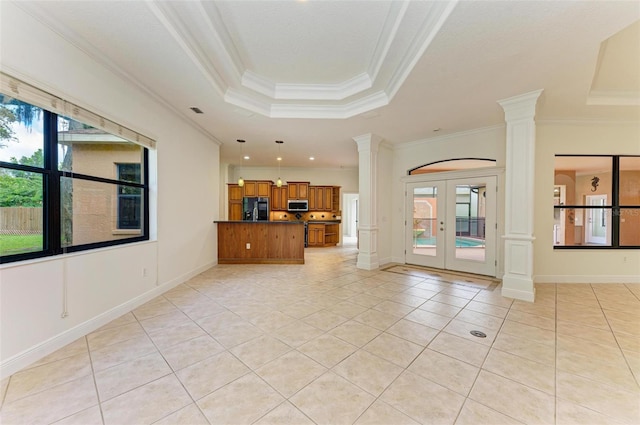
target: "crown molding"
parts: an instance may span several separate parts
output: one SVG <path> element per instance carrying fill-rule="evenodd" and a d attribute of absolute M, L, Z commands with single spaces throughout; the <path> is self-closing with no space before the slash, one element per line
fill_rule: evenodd
<path fill-rule="evenodd" d="M 170 2 L 146 1 L 147 5 L 162 25 L 177 43 L 215 90 L 223 97 L 229 85 L 223 74 L 217 69 L 230 69 L 232 76 L 235 70 L 236 77 L 239 81 L 240 77 L 232 55 L 228 53 L 223 40 L 215 26 L 211 25 L 211 20 L 206 20 L 212 36 L 208 38 L 209 43 L 204 46 L 197 42 L 197 38 L 192 31 L 192 26 L 185 24 Z"/>
<path fill-rule="evenodd" d="M 439 136 L 431 138 L 427 138 L 406 142 L 404 142 L 393 145 L 394 150 L 410 149 L 423 144 L 445 141 L 478 134 L 493 132 L 497 130 L 506 130 L 506 123 L 497 125 L 484 127 L 475 129 L 462 131 Z"/>
<path fill-rule="evenodd" d="M 640 106 L 640 91 L 590 91 L 587 97 L 586 105 L 619 106 Z"/>
<path fill-rule="evenodd" d="M 427 19 L 425 23 L 421 25 L 421 29 L 407 50 L 402 60 L 400 65 L 395 71 L 385 89 L 390 99 L 393 98 L 417 63 L 442 27 L 458 3 L 458 0 L 450 1 L 438 1 L 429 3 L 431 9 L 427 15 Z"/>
<path fill-rule="evenodd" d="M 234 89 L 230 87 L 225 94 L 224 99 L 226 102 L 250 111 L 272 118 L 299 118 L 322 119 L 343 119 L 358 115 L 371 109 L 381 107 L 387 105 L 389 100 L 385 93 L 381 91 L 344 105 L 339 105 L 329 104 L 325 105 L 309 104 L 273 104 L 261 101 L 252 96 Z"/>
<path fill-rule="evenodd" d="M 640 120 L 614 120 L 592 119 L 570 118 L 565 119 L 536 119 L 536 125 L 565 125 L 588 126 L 619 126 L 623 125 L 628 126 L 640 126 Z"/>
<path fill-rule="evenodd" d="M 267 117 L 271 117 L 271 106 L 269 103 L 260 101 L 256 97 L 248 95 L 233 88 L 229 88 L 224 95 L 224 101 L 228 103 Z"/>
<path fill-rule="evenodd" d="M 127 72 L 103 55 L 98 55 L 96 48 L 74 32 L 42 12 L 39 8 L 29 2 L 15 2 L 14 4 L 30 16 L 38 21 L 61 38 L 70 45 L 74 47 L 105 68 L 123 81 L 132 85 L 140 90 L 161 106 L 170 111 L 183 121 L 219 146 L 223 143 L 215 136 L 203 127 L 191 119 L 182 111 L 138 79 Z M 9 73 L 24 81 L 37 87 L 41 87 L 54 94 L 59 93 L 60 97 L 67 98 L 89 110 L 93 110 L 110 119 L 110 114 L 107 114 L 96 108 L 69 96 L 68 93 L 61 93 L 35 78 L 3 63 L 2 68 Z M 151 133 L 142 130 L 138 130 L 135 124 L 119 120 L 114 120 L 142 134 L 147 134 L 156 141 L 158 137 Z"/>
<path fill-rule="evenodd" d="M 242 75 L 241 84 L 247 88 L 275 100 L 342 100 L 348 97 L 359 93 L 372 87 L 372 81 L 369 75 L 365 73 L 357 75 L 351 79 L 337 84 L 304 84 L 276 83 L 247 69 Z"/>
<path fill-rule="evenodd" d="M 301 104 L 297 105 L 281 104 L 275 104 L 271 106 L 271 118 L 305 118 L 328 119 L 345 119 L 388 104 L 389 100 L 387 96 L 383 91 L 379 91 L 368 96 L 354 101 L 344 105 L 338 105 L 334 104 L 326 105 Z"/>
<path fill-rule="evenodd" d="M 371 61 L 369 65 L 368 72 L 372 81 L 377 80 L 378 74 L 386 59 L 391 46 L 396 36 L 410 3 L 410 0 L 398 1 L 392 3 L 389 13 L 383 27 Z"/>
<path fill-rule="evenodd" d="M 383 24 L 371 59 L 367 66 L 366 71 L 340 82 L 331 84 L 305 84 L 274 81 L 249 69 L 243 62 L 215 2 L 182 2 L 179 11 L 172 2 L 151 0 L 146 3 L 164 27 L 226 102 L 265 116 L 275 118 L 317 118 L 321 119 L 348 118 L 389 104 L 459 1 L 413 3 L 408 0 L 393 2 Z M 414 3 L 422 17 L 408 29 L 402 26 L 409 14 L 409 8 Z M 398 59 L 389 57 L 389 52 L 393 44 L 405 53 Z M 193 14 L 189 24 L 184 20 L 188 13 Z M 406 31 L 401 38 L 409 42 L 398 40 L 401 29 Z M 387 76 L 385 81 L 380 80 L 381 73 Z M 347 98 L 354 98 L 350 103 Z"/>
<path fill-rule="evenodd" d="M 362 73 L 348 80 L 335 84 L 296 84 L 282 83 L 276 84 L 276 88 L 275 99 L 306 100 L 342 100 L 346 98 L 360 93 L 372 87 L 373 83 L 371 77 L 366 73 Z"/>

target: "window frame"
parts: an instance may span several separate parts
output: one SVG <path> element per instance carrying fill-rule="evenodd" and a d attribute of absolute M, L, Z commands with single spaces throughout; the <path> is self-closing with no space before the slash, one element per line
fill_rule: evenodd
<path fill-rule="evenodd" d="M 121 202 L 125 199 L 135 199 L 137 203 L 142 203 L 142 193 L 138 194 L 127 194 L 121 193 L 121 187 L 136 187 L 129 184 L 119 184 L 116 189 L 116 231 L 141 231 L 142 224 L 142 216 L 139 218 L 139 227 L 123 227 L 121 220 Z M 119 162 L 115 164 L 116 166 L 116 175 L 118 179 L 123 181 L 121 175 L 124 166 L 138 165 L 138 170 L 137 171 L 140 176 L 140 180 L 142 180 L 142 175 L 141 171 L 142 164 L 138 163 L 123 162 Z"/>
<path fill-rule="evenodd" d="M 148 241 L 150 237 L 149 221 L 149 148 L 142 144 L 137 144 L 142 148 L 141 183 L 136 183 L 59 170 L 58 165 L 58 114 L 41 107 L 43 116 L 43 151 L 44 163 L 42 168 L 0 161 L 0 167 L 20 171 L 32 172 L 42 174 L 43 188 L 43 217 L 42 250 L 9 255 L 0 256 L 0 264 L 3 264 L 52 256 L 144 241 Z M 77 245 L 63 246 L 61 239 L 61 182 L 63 178 L 86 180 L 114 185 L 115 191 L 120 186 L 127 186 L 141 189 L 142 212 L 140 233 L 129 237 Z"/>
<path fill-rule="evenodd" d="M 620 158 L 631 157 L 640 157 L 640 155 L 628 155 L 620 154 L 616 155 L 610 154 L 555 154 L 553 158 L 560 157 L 607 157 L 612 159 L 611 170 L 612 175 L 611 184 L 611 201 L 609 205 L 598 207 L 600 209 L 609 210 L 611 215 L 611 227 L 610 231 L 611 241 L 611 245 L 553 245 L 553 250 L 603 250 L 636 249 L 640 249 L 640 245 L 620 245 L 620 209 L 640 209 L 640 205 L 620 205 L 619 195 L 620 193 Z M 595 208 L 593 206 L 583 205 L 553 205 L 554 215 L 557 210 L 562 214 L 564 209 L 582 210 L 584 211 Z M 554 174 L 556 170 L 554 165 Z"/>

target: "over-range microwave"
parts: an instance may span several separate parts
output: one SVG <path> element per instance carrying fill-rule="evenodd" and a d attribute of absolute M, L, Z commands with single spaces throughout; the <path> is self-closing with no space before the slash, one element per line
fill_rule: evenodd
<path fill-rule="evenodd" d="M 308 200 L 288 200 L 288 211 L 293 212 L 304 212 L 308 211 Z"/>

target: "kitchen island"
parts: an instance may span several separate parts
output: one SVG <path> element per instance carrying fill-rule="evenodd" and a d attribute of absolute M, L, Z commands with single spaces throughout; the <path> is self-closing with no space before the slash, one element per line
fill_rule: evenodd
<path fill-rule="evenodd" d="M 218 232 L 218 264 L 304 264 L 304 223 L 300 221 L 216 221 Z"/>

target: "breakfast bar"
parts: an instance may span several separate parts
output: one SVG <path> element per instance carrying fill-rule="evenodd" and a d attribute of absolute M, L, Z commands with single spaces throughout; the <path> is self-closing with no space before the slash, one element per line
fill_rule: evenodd
<path fill-rule="evenodd" d="M 218 232 L 218 264 L 304 264 L 304 223 L 300 221 L 216 221 Z"/>

